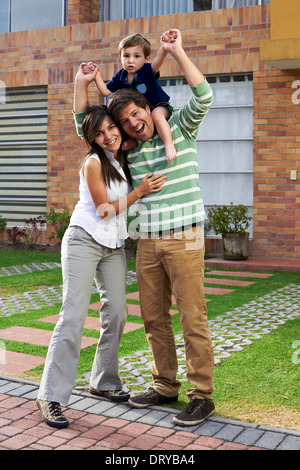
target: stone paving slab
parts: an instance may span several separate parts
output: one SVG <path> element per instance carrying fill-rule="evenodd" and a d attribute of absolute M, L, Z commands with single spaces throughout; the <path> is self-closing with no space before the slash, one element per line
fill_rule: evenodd
<path fill-rule="evenodd" d="M 0 374 L 4 374 L 13 376 L 18 375 L 38 366 L 44 364 L 46 358 L 42 357 L 36 356 L 5 350 L 2 358 L 0 362 Z"/>
<path fill-rule="evenodd" d="M 13 326 L 8 328 L 0 330 L 0 338 L 3 339 L 15 341 L 21 341 L 26 343 L 44 346 L 49 346 L 49 345 L 53 332 L 51 331 L 19 326 Z M 82 336 L 81 349 L 82 349 L 97 343 L 98 339 L 96 338 L 86 337 Z"/>
<path fill-rule="evenodd" d="M 84 324 L 84 328 L 93 330 L 100 331 L 101 325 L 99 319 L 99 318 L 87 316 L 86 320 Z M 126 322 L 124 330 L 124 334 L 130 331 L 132 331 L 138 329 L 143 328 L 143 324 L 134 323 L 130 322 Z M 37 321 L 49 322 L 50 323 L 56 324 L 59 318 L 59 314 L 55 314 L 57 315 L 52 315 L 47 317 L 41 318 Z M 0 338 L 1 336 L 1 329 L 0 331 Z"/>
<path fill-rule="evenodd" d="M 273 274 L 259 273 L 250 272 L 246 271 L 224 271 L 215 270 L 209 271 L 210 276 L 211 275 L 226 276 L 230 277 L 231 276 L 254 278 L 261 279 L 265 279 L 273 276 Z"/>
<path fill-rule="evenodd" d="M 255 284 L 256 282 L 236 280 L 232 279 L 222 279 L 205 277 L 204 279 L 204 283 L 211 284 L 219 284 L 226 285 L 239 286 L 246 287 Z"/>
<path fill-rule="evenodd" d="M 69 429 L 56 430 L 47 426 L 43 421 L 35 403 L 39 383 L 2 376 L 0 378 L 0 450 L 10 449 L 53 450 L 81 450 L 85 449 L 102 450 L 153 450 L 157 451 L 174 450 L 190 451 L 205 450 L 300 450 L 300 432 L 286 429 L 267 427 L 251 423 L 212 416 L 201 425 L 192 427 L 182 427 L 175 425 L 172 420 L 179 410 L 157 406 L 140 410 L 131 408 L 128 404 L 115 404 L 104 398 L 98 398 L 86 392 L 74 391 L 65 413 L 70 421 Z"/>

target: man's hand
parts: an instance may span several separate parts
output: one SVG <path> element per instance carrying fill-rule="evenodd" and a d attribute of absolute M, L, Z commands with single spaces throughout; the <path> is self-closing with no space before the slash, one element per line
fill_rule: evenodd
<path fill-rule="evenodd" d="M 176 29 L 170 29 L 170 30 L 164 33 L 161 37 L 161 42 L 165 50 L 171 53 L 173 52 L 171 51 L 177 50 L 182 47 L 182 40 L 180 31 Z"/>

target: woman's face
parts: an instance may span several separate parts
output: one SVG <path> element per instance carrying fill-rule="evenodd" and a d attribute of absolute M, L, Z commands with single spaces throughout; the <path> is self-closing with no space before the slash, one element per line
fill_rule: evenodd
<path fill-rule="evenodd" d="M 106 116 L 103 120 L 99 127 L 94 140 L 101 147 L 110 151 L 116 156 L 119 149 L 121 145 L 122 139 L 121 133 L 119 129 L 109 116 Z"/>

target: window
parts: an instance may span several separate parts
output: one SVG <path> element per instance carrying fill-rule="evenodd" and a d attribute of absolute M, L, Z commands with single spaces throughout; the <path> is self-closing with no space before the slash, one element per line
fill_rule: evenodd
<path fill-rule="evenodd" d="M 47 181 L 47 89 L 44 87 L 30 88 L 17 89 L 13 88 L 1 93 L 0 108 L 0 214 L 8 220 L 8 226 L 23 226 L 26 219 L 46 213 Z"/>
<path fill-rule="evenodd" d="M 213 9 L 234 8 L 239 7 L 262 5 L 270 4 L 270 0 L 212 0 L 212 9 Z"/>
<path fill-rule="evenodd" d="M 194 11 L 211 9 L 212 0 L 154 0 L 150 3 L 149 0 L 102 0 L 100 7 L 100 20 L 103 21 L 120 19 L 140 17 L 155 16 L 176 13 L 192 12 Z"/>
<path fill-rule="evenodd" d="M 65 19 L 66 10 L 65 5 L 66 1 L 64 0 L 0 0 L 0 33 L 23 31 L 27 30 L 45 28 L 62 26 L 66 24 Z"/>
<path fill-rule="evenodd" d="M 253 212 L 253 84 L 251 75 L 238 75 L 236 76 L 220 76 L 207 78 L 211 85 L 214 95 L 213 105 L 204 120 L 199 129 L 197 140 L 200 186 L 201 184 L 206 213 L 208 208 L 216 204 L 220 205 L 233 203 L 237 204 L 241 203 L 248 206 L 251 216 Z M 171 97 L 170 101 L 176 110 L 186 103 L 191 93 L 189 87 L 184 80 L 171 79 L 160 81 L 165 90 Z"/>
<path fill-rule="evenodd" d="M 257 5 L 262 5 L 269 4 L 271 0 L 154 0 L 151 2 L 148 0 L 102 0 L 100 3 L 100 21 L 104 21 L 140 17 L 156 16 L 161 15 L 207 10 L 215 9 L 239 7 Z"/>

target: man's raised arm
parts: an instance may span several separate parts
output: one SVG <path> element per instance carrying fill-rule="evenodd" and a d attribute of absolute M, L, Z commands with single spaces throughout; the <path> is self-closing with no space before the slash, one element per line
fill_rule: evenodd
<path fill-rule="evenodd" d="M 167 32 L 173 36 L 173 42 L 166 42 L 164 45 L 165 50 L 169 52 L 174 58 L 177 62 L 181 69 L 189 85 L 192 86 L 198 85 L 203 82 L 205 78 L 198 68 L 195 65 L 188 56 L 184 50 L 182 46 L 182 40 L 180 30 L 174 29 Z"/>

